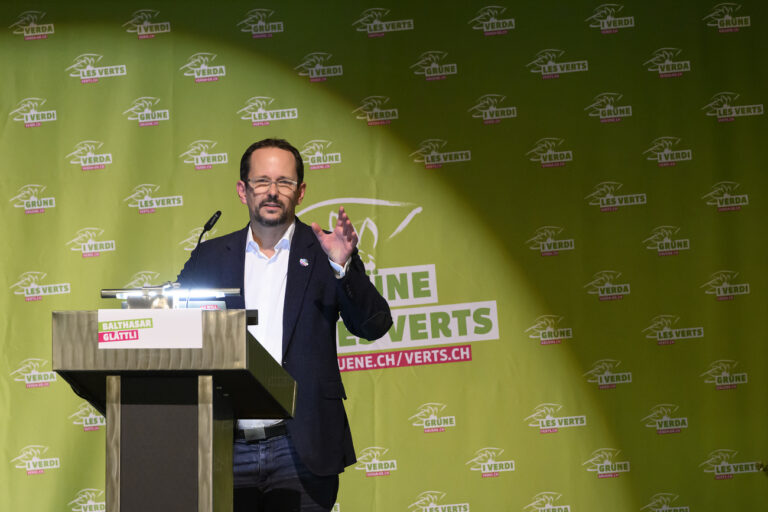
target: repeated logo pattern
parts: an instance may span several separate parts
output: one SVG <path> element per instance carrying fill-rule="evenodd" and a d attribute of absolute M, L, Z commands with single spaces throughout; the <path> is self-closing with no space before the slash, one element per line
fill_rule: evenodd
<path fill-rule="evenodd" d="M 601 33 L 606 34 L 616 33 L 621 29 L 631 28 L 635 26 L 635 21 L 633 16 L 624 16 L 623 13 L 624 6 L 619 4 L 602 4 L 594 9 L 593 14 L 585 20 L 591 28 L 599 29 Z"/>
<path fill-rule="evenodd" d="M 122 25 L 126 32 L 131 33 L 135 33 L 139 39 L 150 39 L 155 38 L 157 34 L 167 33 L 171 31 L 171 24 L 167 21 L 160 21 L 160 12 L 153 9 L 141 9 L 134 12 L 131 16 L 129 20 Z"/>
<path fill-rule="evenodd" d="M 507 8 L 503 6 L 486 6 L 477 11 L 476 15 L 468 22 L 473 30 L 482 31 L 485 36 L 489 36 L 504 35 L 515 28 L 515 19 L 505 16 Z"/>
<path fill-rule="evenodd" d="M 94 488 L 85 488 L 78 491 L 76 495 L 68 504 L 72 512 L 98 512 L 106 510 L 105 497 L 105 493 L 103 490 Z"/>
<path fill-rule="evenodd" d="M 66 68 L 70 77 L 80 78 L 81 83 L 94 83 L 98 82 L 100 78 L 109 78 L 119 76 L 124 76 L 128 73 L 125 65 L 121 65 L 101 66 L 97 65 L 102 61 L 103 56 L 95 53 L 87 53 L 79 55 L 75 58 L 73 64 Z"/>
<path fill-rule="evenodd" d="M 432 50 L 423 53 L 419 56 L 416 62 L 410 66 L 414 74 L 423 76 L 427 80 L 442 80 L 451 75 L 456 75 L 458 72 L 458 65 L 449 61 L 447 52 Z"/>
<path fill-rule="evenodd" d="M 361 485 L 343 485 L 336 511 L 366 509 L 453 512 L 487 508 L 487 496 L 500 497 L 497 507 L 534 512 L 587 511 L 613 478 L 631 477 L 635 509 L 668 512 L 695 510 L 712 484 L 735 509 L 758 502 L 716 481 L 734 478 L 748 484 L 762 466 L 748 434 L 766 419 L 758 405 L 767 361 L 759 336 L 766 328 L 760 310 L 765 284 L 761 267 L 765 120 L 760 61 L 767 10 L 760 2 L 609 3 L 540 5 L 517 3 L 436 6 L 400 4 L 206 5 L 196 0 L 180 5 L 126 3 L 106 22 L 94 1 L 58 7 L 28 5 L 8 13 L 3 42 L 7 86 L 3 129 L 4 202 L 8 219 L 2 260 L 6 275 L 3 353 L 8 354 L 9 440 L 0 477 L 12 482 L 32 474 L 41 492 L 20 505 L 27 510 L 103 511 L 105 498 L 96 481 L 74 475 L 99 444 L 104 419 L 87 404 L 65 399 L 50 358 L 50 310 L 98 308 L 98 287 L 153 285 L 173 278 L 201 236 L 200 223 L 218 208 L 224 219 L 204 240 L 242 227 L 246 220 L 232 191 L 242 148 L 269 135 L 288 138 L 303 154 L 309 193 L 297 211 L 302 220 L 330 228 L 345 205 L 359 236 L 358 251 L 371 281 L 392 306 L 394 327 L 376 343 L 356 336 L 338 322 L 339 367 L 345 375 L 358 462 L 346 472 Z M 688 477 L 667 488 L 647 483 L 662 460 L 693 460 Z M 424 485 L 399 493 L 410 473 L 423 475 Z M 581 475 L 585 490 L 561 475 Z M 370 484 L 389 487 L 387 493 L 369 492 Z M 301 260 L 314 273 L 317 262 Z"/>
<path fill-rule="evenodd" d="M 278 21 L 278 17 L 272 18 L 275 13 L 273 10 L 264 8 L 256 8 L 248 11 L 245 16 L 237 25 L 241 32 L 250 33 L 254 39 L 272 38 L 277 33 L 281 33 L 285 30 L 283 21 Z"/>
<path fill-rule="evenodd" d="M 190 56 L 185 64 L 178 69 L 183 72 L 184 76 L 193 77 L 196 83 L 217 81 L 222 77 L 226 76 L 226 68 L 224 65 L 214 64 L 214 62 L 217 58 L 217 54 L 209 52 L 199 52 Z"/>
<path fill-rule="evenodd" d="M 531 73 L 536 73 L 541 75 L 542 79 L 556 79 L 560 78 L 561 74 L 568 74 L 581 72 L 585 72 L 589 70 L 589 64 L 587 60 L 566 61 L 563 56 L 567 52 L 564 50 L 552 48 L 540 50 L 526 66 Z"/>
<path fill-rule="evenodd" d="M 15 22 L 8 27 L 14 35 L 22 35 L 25 40 L 33 40 L 46 39 L 51 35 L 55 33 L 55 28 L 53 23 L 48 23 L 46 17 L 46 12 L 33 10 L 28 10 L 19 14 Z"/>

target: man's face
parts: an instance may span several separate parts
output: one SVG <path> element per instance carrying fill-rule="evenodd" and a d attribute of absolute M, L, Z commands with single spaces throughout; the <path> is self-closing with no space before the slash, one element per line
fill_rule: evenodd
<path fill-rule="evenodd" d="M 280 190 L 276 184 L 271 185 L 265 191 L 255 192 L 251 184 L 238 181 L 237 186 L 238 195 L 242 203 L 248 206 L 252 226 L 256 224 L 266 227 L 285 225 L 293 222 L 296 205 L 300 204 L 303 198 L 306 187 L 305 183 L 301 183 L 295 190 L 289 191 Z M 265 147 L 252 152 L 250 159 L 250 170 L 248 178 L 252 182 L 256 180 L 265 179 L 276 181 L 282 178 L 291 180 L 298 181 L 293 154 L 288 151 L 272 147 Z"/>

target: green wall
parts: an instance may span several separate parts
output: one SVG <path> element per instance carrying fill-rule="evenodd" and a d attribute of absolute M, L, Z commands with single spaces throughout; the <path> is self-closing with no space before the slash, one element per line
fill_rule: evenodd
<path fill-rule="evenodd" d="M 339 328 L 339 350 L 359 464 L 343 473 L 339 511 L 753 510 L 768 499 L 768 481 L 757 464 L 767 459 L 766 271 L 766 66 L 768 9 L 763 2 L 625 2 L 547 1 L 489 4 L 392 1 L 381 8 L 356 2 L 72 2 L 4 3 L 0 10 L 3 85 L 0 89 L 0 201 L 4 218 L 0 334 L 0 510 L 96 510 L 104 500 L 104 418 L 100 418 L 51 372 L 50 311 L 116 307 L 98 296 L 101 288 L 173 281 L 211 212 L 223 210 L 214 237 L 244 227 L 248 215 L 234 193 L 241 153 L 254 140 L 276 135 L 292 141 L 305 155 L 307 194 L 298 212 L 303 221 L 328 225 L 343 204 L 360 234 L 360 251 L 374 281 L 393 306 L 394 328 L 378 343 L 364 343 Z"/>

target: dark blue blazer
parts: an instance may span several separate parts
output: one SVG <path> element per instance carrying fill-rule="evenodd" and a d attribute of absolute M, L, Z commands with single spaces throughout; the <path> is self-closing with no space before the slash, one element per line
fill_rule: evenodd
<path fill-rule="evenodd" d="M 295 417 L 287 421 L 287 428 L 302 462 L 316 475 L 335 475 L 357 461 L 343 401 L 346 397 L 338 366 L 336 347 L 336 324 L 340 316 L 351 333 L 369 340 L 380 338 L 387 332 L 392 323 L 388 304 L 371 283 L 356 250 L 344 279 L 336 278 L 325 254 L 310 227 L 297 220 L 289 255 L 283 322 L 282 366 L 297 382 Z M 248 226 L 242 230 L 204 242 L 194 250 L 177 278 L 183 287 L 216 287 L 239 288 L 242 294 Z M 242 296 L 227 299 L 227 308 L 244 308 L 244 300 Z"/>

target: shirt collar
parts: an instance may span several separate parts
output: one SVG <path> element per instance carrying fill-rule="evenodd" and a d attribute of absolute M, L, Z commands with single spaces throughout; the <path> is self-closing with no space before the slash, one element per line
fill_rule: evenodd
<path fill-rule="evenodd" d="M 280 240 L 276 243 L 275 247 L 276 253 L 284 249 L 290 249 L 292 239 L 295 229 L 296 222 L 294 221 L 288 227 L 283 234 Z M 258 254 L 260 253 L 260 248 L 257 242 L 253 238 L 253 234 L 250 223 L 247 234 L 247 239 L 246 252 L 254 252 Z"/>

